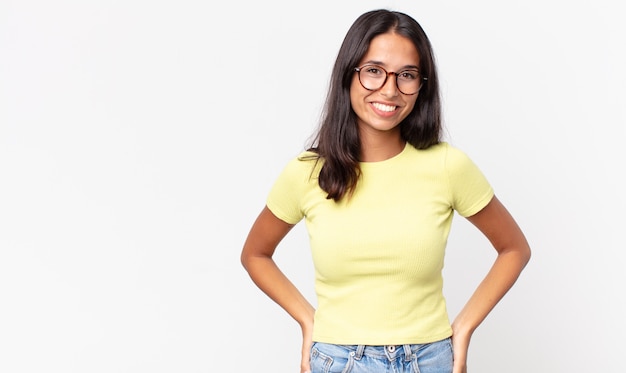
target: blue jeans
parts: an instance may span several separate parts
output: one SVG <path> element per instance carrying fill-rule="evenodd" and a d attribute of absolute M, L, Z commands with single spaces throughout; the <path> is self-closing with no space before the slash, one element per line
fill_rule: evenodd
<path fill-rule="evenodd" d="M 392 346 L 338 345 L 314 342 L 311 351 L 311 373 L 452 373 L 453 359 L 451 339 L 448 338 L 435 343 Z"/>

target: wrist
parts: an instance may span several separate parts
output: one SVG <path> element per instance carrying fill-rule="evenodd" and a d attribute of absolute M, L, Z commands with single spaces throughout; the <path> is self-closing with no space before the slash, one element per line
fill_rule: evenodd
<path fill-rule="evenodd" d="M 304 334 L 308 333 L 312 333 L 313 326 L 314 322 L 314 318 L 313 314 L 310 315 L 298 321 L 298 322 Z"/>
<path fill-rule="evenodd" d="M 475 330 L 475 328 L 459 322 L 455 321 L 451 326 L 452 326 L 453 335 L 458 338 L 465 338 L 469 339 L 472 335 Z"/>

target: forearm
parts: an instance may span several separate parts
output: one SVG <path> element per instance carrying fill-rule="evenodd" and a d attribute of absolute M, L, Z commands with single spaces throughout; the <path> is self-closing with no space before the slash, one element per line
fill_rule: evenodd
<path fill-rule="evenodd" d="M 245 268 L 253 281 L 259 288 L 281 307 L 293 318 L 299 323 L 305 332 L 311 328 L 313 323 L 314 308 L 302 294 L 284 274 L 270 257 L 260 256 L 252 256 L 247 258 L 243 263 Z"/>
<path fill-rule="evenodd" d="M 480 284 L 456 318 L 452 325 L 455 334 L 471 335 L 514 284 L 527 263 L 529 259 L 529 252 L 525 249 L 519 249 L 517 250 L 505 250 L 499 253 L 492 267 L 484 279 Z"/>

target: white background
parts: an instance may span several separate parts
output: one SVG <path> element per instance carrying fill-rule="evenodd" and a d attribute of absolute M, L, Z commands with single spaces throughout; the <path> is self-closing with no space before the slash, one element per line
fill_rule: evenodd
<path fill-rule="evenodd" d="M 527 372 L 618 371 L 622 368 L 625 328 L 624 209 L 626 27 L 617 1 L 336 1 L 166 1 L 5 1 L 0 2 L 0 372 L 299 372 L 300 334 L 297 324 L 253 285 L 239 263 L 239 251 L 272 183 L 284 164 L 303 149 L 316 126 L 334 57 L 350 24 L 364 11 L 384 7 L 407 12 L 420 22 L 433 42 L 440 70 L 448 141 L 470 154 L 527 234 L 534 256 L 517 284 L 475 333 L 469 359 L 470 372 Z M 491 265 L 495 255 L 485 239 L 464 220 L 456 217 L 449 242 L 445 289 L 452 318 Z M 306 231 L 299 224 L 278 249 L 276 261 L 315 304 Z"/>

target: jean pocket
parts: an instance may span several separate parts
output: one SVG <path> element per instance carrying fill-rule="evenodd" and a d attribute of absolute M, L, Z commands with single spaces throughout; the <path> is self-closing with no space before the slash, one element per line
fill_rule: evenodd
<path fill-rule="evenodd" d="M 311 373 L 329 373 L 333 362 L 333 358 L 327 355 L 322 352 L 317 348 L 316 343 L 314 343 L 311 349 L 310 361 Z"/>
<path fill-rule="evenodd" d="M 311 373 L 348 373 L 353 362 L 353 358 L 349 350 L 336 345 L 314 342 L 311 351 L 310 365 L 311 367 Z"/>
<path fill-rule="evenodd" d="M 423 345 L 416 353 L 417 361 L 417 372 L 426 373 L 451 373 L 453 369 L 453 356 L 451 339 L 448 338 L 441 341 Z"/>

